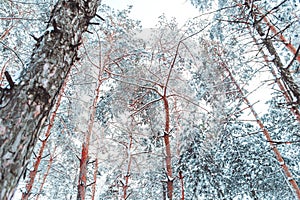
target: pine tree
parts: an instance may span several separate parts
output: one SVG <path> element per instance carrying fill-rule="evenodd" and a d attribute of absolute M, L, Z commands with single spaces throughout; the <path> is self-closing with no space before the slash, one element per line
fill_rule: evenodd
<path fill-rule="evenodd" d="M 1 88 L 1 116 L 0 121 L 1 133 L 1 176 L 0 187 L 2 188 L 0 199 L 9 199 L 13 194 L 17 184 L 24 171 L 32 152 L 34 146 L 37 140 L 51 109 L 54 104 L 59 90 L 71 67 L 77 59 L 77 48 L 81 41 L 82 35 L 87 29 L 91 19 L 95 16 L 98 2 L 94 1 L 87 3 L 83 1 L 59 1 L 53 9 L 47 26 L 47 30 L 37 39 L 35 47 L 31 56 L 31 60 L 27 67 L 23 72 L 19 83 L 6 88 Z"/>

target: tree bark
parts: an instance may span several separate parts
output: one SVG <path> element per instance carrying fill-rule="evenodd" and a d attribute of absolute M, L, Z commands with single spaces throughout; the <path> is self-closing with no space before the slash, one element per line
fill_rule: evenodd
<path fill-rule="evenodd" d="M 87 170 L 88 162 L 90 141 L 92 134 L 95 118 L 97 104 L 100 94 L 100 88 L 102 84 L 105 79 L 102 78 L 103 74 L 103 70 L 102 70 L 101 66 L 99 66 L 100 68 L 97 79 L 97 85 L 95 91 L 95 98 L 94 96 L 92 107 L 91 105 L 90 115 L 89 119 L 87 132 L 85 134 L 85 140 L 83 144 L 82 145 L 82 153 L 80 161 L 80 168 L 78 184 L 78 189 L 77 200 L 84 200 L 86 195 L 87 179 L 87 174 L 88 168 Z"/>
<path fill-rule="evenodd" d="M 125 185 L 124 183 L 123 190 L 123 199 L 126 200 L 129 196 L 131 194 L 128 195 L 129 181 L 131 171 L 132 157 L 133 142 L 133 138 L 132 133 L 129 132 L 128 134 L 129 136 L 129 143 L 127 147 L 128 149 L 127 171 L 125 176 L 124 177 Z"/>
<path fill-rule="evenodd" d="M 59 91 L 71 67 L 78 58 L 77 55 L 78 48 L 83 33 L 87 30 L 90 20 L 96 15 L 96 11 L 99 4 L 97 0 L 64 0 L 57 3 L 52 11 L 50 19 L 48 23 L 47 29 L 43 35 L 37 39 L 37 42 L 31 56 L 31 60 L 26 69 L 24 69 L 20 78 L 20 83 L 9 89 L 1 89 L 0 114 L 0 189 L 1 187 L 0 199 L 10 199 L 27 164 L 41 129 L 48 117 L 50 111 L 54 104 Z"/>
<path fill-rule="evenodd" d="M 170 141 L 170 134 L 169 136 L 170 130 L 170 116 L 169 103 L 167 98 L 165 94 L 163 97 L 163 98 L 165 113 L 165 124 L 164 135 L 163 135 L 165 146 L 166 156 L 165 160 L 166 164 L 167 184 L 167 195 L 169 200 L 172 200 L 173 198 L 173 184 L 172 165 L 172 159 Z"/>
<path fill-rule="evenodd" d="M 88 159 L 88 153 L 89 148 L 88 144 L 84 142 L 82 145 L 82 150 L 80 162 L 80 168 L 78 184 L 77 189 L 78 187 L 77 196 L 77 200 L 84 200 L 85 198 L 87 183 L 87 165 L 89 160 Z"/>
<path fill-rule="evenodd" d="M 29 175 L 29 179 L 26 185 L 26 190 L 22 195 L 22 200 L 28 200 L 32 190 L 34 183 L 40 164 L 42 160 L 43 154 L 47 144 L 49 138 L 51 134 L 51 130 L 54 124 L 55 118 L 58 110 L 60 106 L 61 101 L 64 91 L 65 87 L 66 89 L 67 78 L 66 78 L 62 87 L 57 98 L 57 101 L 56 101 L 54 110 L 53 110 L 49 120 L 49 124 L 47 127 L 47 129 L 44 135 L 44 139 L 40 142 L 42 143 L 35 161 L 33 165 L 33 170 L 30 171 Z"/>
<path fill-rule="evenodd" d="M 262 48 L 262 45 L 259 44 L 256 38 L 255 38 L 253 34 L 252 37 L 254 41 L 258 48 L 259 49 L 261 49 L 260 53 L 261 53 L 264 59 L 270 70 L 270 71 L 274 77 L 276 82 L 284 97 L 287 105 L 293 105 L 288 108 L 291 112 L 291 115 L 292 113 L 300 124 L 300 112 L 297 106 L 293 104 L 293 99 L 289 92 L 288 93 L 288 88 L 286 88 L 283 81 L 279 78 L 277 78 L 277 76 L 276 72 L 272 66 L 268 63 L 272 62 L 275 64 L 274 62 L 269 60 L 267 55 L 264 52 Z M 250 27 L 247 28 L 250 30 Z M 279 67 L 277 66 L 276 66 L 277 68 Z"/>
<path fill-rule="evenodd" d="M 222 66 L 228 74 L 233 83 L 235 84 L 238 91 L 241 95 L 243 100 L 248 107 L 249 107 L 251 112 L 260 128 L 265 137 L 274 153 L 276 158 L 284 173 L 286 177 L 286 179 L 293 189 L 294 189 L 295 195 L 300 200 L 300 190 L 297 183 L 284 160 L 279 150 L 274 143 L 268 130 L 264 125 L 260 119 L 257 113 L 254 109 L 252 105 L 246 96 L 243 92 L 242 89 L 237 82 L 234 77 L 227 65 L 224 61 L 220 61 L 220 66 Z"/>
<path fill-rule="evenodd" d="M 182 171 L 179 171 L 179 176 L 181 188 L 181 200 L 184 200 L 185 199 L 184 188 L 184 182 L 183 178 L 184 178 L 182 174 Z"/>
<path fill-rule="evenodd" d="M 42 194 L 42 191 L 45 184 L 47 178 L 50 172 L 51 166 L 52 168 L 53 160 L 55 159 L 56 155 L 55 155 L 57 147 L 58 146 L 55 146 L 52 153 L 50 153 L 50 159 L 49 159 L 46 172 L 44 174 L 41 184 L 39 188 L 39 192 L 38 192 L 35 200 L 38 200 L 40 195 Z"/>
<path fill-rule="evenodd" d="M 95 198 L 96 192 L 97 179 L 98 171 L 98 151 L 97 153 L 94 166 L 94 171 L 93 176 L 94 182 L 92 186 L 92 198 L 90 199 L 94 200 L 97 198 Z"/>
<path fill-rule="evenodd" d="M 271 13 L 269 10 L 267 13 L 263 13 L 260 8 L 256 5 L 255 5 L 253 0 L 247 0 L 248 5 L 250 5 L 254 8 L 251 9 L 255 9 L 255 12 L 251 12 L 252 17 L 255 19 L 255 23 L 257 23 L 257 19 L 262 18 L 258 21 L 260 22 L 263 20 L 268 27 L 274 35 L 275 36 L 277 37 L 279 41 L 281 41 L 290 52 L 295 56 L 295 60 L 297 60 L 300 64 L 300 55 L 297 54 L 297 50 L 294 46 L 289 40 L 285 38 L 281 31 L 278 31 L 276 27 L 268 20 L 267 15 Z M 277 9 L 287 1 L 288 0 L 285 0 L 280 3 L 280 4 L 276 6 L 277 8 Z M 238 5 L 241 7 L 242 7 L 242 5 Z M 273 7 L 272 11 L 274 9 Z"/>

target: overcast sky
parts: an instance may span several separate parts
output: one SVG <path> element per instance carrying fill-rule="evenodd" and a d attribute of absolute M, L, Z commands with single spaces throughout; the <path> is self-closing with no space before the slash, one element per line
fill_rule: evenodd
<path fill-rule="evenodd" d="M 187 0 L 102 0 L 102 4 L 106 4 L 113 8 L 118 9 L 122 9 L 127 8 L 128 5 L 133 5 L 131 17 L 135 19 L 141 20 L 142 24 L 144 28 L 148 28 L 155 27 L 158 21 L 158 17 L 164 13 L 168 18 L 175 17 L 180 26 L 184 24 L 185 21 L 198 15 L 197 9 L 191 5 L 191 3 Z"/>

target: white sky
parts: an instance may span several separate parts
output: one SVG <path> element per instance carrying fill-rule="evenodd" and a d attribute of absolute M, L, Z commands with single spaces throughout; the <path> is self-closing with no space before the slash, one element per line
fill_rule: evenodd
<path fill-rule="evenodd" d="M 164 13 L 168 18 L 175 17 L 180 27 L 190 18 L 196 17 L 199 13 L 197 9 L 191 5 L 190 0 L 102 0 L 102 4 L 106 4 L 113 8 L 118 9 L 125 9 L 129 5 L 133 5 L 131 16 L 133 18 L 141 21 L 143 28 L 154 28 L 157 23 L 159 17 Z"/>

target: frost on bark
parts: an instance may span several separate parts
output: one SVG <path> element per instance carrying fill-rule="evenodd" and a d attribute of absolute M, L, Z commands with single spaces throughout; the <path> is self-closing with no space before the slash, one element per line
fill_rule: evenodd
<path fill-rule="evenodd" d="M 97 0 L 64 0 L 57 3 L 52 11 L 50 19 L 48 23 L 47 29 L 41 37 L 36 38 L 37 42 L 31 56 L 31 61 L 23 72 L 19 83 L 10 88 L 1 89 L 0 92 L 0 145 L 0 189 L 1 187 L 0 199 L 8 199 L 12 196 L 15 189 L 22 174 L 25 169 L 41 129 L 48 116 L 49 113 L 55 102 L 56 97 L 67 75 L 70 68 L 77 59 L 77 51 L 80 44 L 82 35 L 87 29 L 90 21 L 96 14 L 96 10 L 99 3 Z"/>

